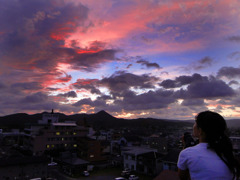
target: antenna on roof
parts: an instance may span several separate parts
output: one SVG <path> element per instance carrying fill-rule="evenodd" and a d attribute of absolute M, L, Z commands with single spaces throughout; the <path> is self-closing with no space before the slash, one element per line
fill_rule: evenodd
<path fill-rule="evenodd" d="M 54 110 L 53 108 L 51 114 L 54 114 Z"/>

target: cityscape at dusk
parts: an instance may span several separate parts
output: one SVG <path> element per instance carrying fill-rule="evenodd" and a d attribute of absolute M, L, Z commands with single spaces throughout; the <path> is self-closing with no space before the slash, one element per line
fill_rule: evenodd
<path fill-rule="evenodd" d="M 196 113 L 208 109 L 219 113 L 228 119 L 240 118 L 240 20 L 240 1 L 236 0 L 179 0 L 47 0 L 0 0 L 0 116 L 18 113 L 24 113 L 33 114 L 53 109 L 57 112 L 68 114 L 87 113 L 95 113 L 103 110 L 116 117 L 129 119 L 147 117 L 185 120 L 194 119 Z"/>

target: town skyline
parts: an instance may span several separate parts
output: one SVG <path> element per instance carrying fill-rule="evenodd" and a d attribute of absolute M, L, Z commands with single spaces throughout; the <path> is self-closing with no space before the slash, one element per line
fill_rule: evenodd
<path fill-rule="evenodd" d="M 176 0 L 161 0 L 145 1 L 129 0 L 125 1 L 105 0 L 98 1 L 90 0 L 42 0 L 28 1 L 0 0 L 0 90 L 1 94 L 0 103 L 0 116 L 18 113 L 33 114 L 53 109 L 57 112 L 69 115 L 83 113 L 91 114 L 104 110 L 115 117 L 128 119 L 145 118 L 149 117 L 153 118 L 174 119 L 178 120 L 193 119 L 198 112 L 206 110 L 216 111 L 228 119 L 235 119 L 240 118 L 240 99 L 239 86 L 240 68 L 239 64 L 240 58 L 239 46 L 240 42 L 240 2 L 236 0 L 202 1 L 190 0 L 184 0 L 180 2 Z"/>

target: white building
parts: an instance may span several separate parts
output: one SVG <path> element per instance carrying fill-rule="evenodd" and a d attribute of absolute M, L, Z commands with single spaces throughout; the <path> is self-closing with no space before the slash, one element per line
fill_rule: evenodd
<path fill-rule="evenodd" d="M 132 146 L 134 147 L 127 147 L 124 151 L 124 148 L 122 152 L 124 168 L 128 168 L 134 171 L 136 171 L 137 161 L 137 156 L 145 153 L 152 152 L 157 152 L 157 149 L 148 148 L 144 147 L 138 147 Z"/>

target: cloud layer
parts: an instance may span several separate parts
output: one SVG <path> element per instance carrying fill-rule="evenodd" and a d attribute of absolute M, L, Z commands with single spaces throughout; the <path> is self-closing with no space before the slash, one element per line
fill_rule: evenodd
<path fill-rule="evenodd" d="M 239 60 L 240 24 L 238 20 L 240 16 L 240 3 L 236 0 L 230 2 L 225 0 L 213 1 L 154 1 L 141 1 L 136 0 L 124 1 L 114 1 L 104 0 L 100 2 L 89 0 L 76 0 L 72 1 L 58 0 L 27 0 L 23 1 L 7 0 L 0 0 L 0 109 L 0 116 L 18 112 L 34 113 L 54 109 L 67 114 L 84 112 L 89 113 L 96 112 L 103 109 L 116 116 L 133 118 L 142 117 L 152 117 L 176 119 L 186 119 L 191 118 L 200 110 L 210 109 L 215 110 L 229 117 L 239 117 L 239 79 L 240 75 Z"/>

